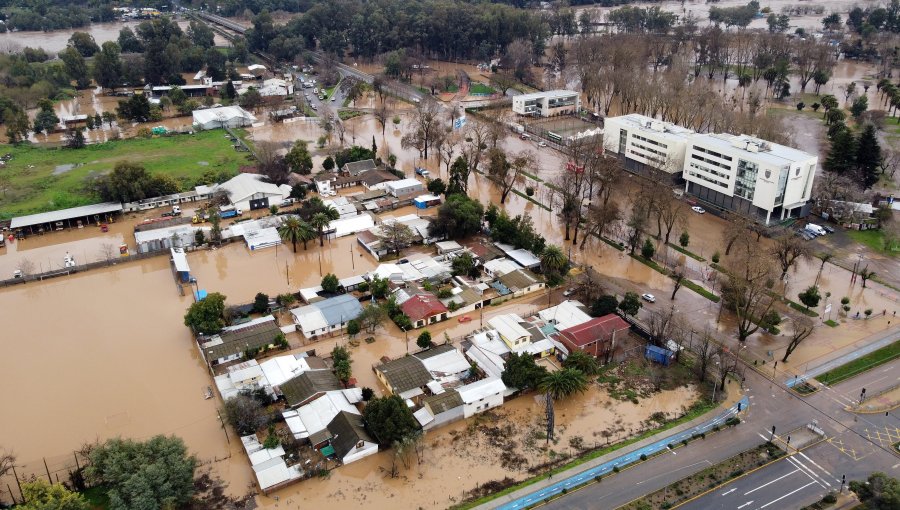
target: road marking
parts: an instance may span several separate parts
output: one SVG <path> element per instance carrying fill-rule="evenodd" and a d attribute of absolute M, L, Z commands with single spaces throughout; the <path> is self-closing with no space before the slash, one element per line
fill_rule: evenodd
<path fill-rule="evenodd" d="M 803 452 L 800 452 L 800 455 L 803 457 L 819 469 L 830 477 L 834 478 L 834 476 L 828 471 L 823 468 L 815 462 Z"/>
<path fill-rule="evenodd" d="M 667 476 L 679 470 L 686 469 L 700 465 L 707 464 L 712 466 L 712 463 L 708 460 L 704 460 L 699 462 L 678 468 L 656 476 L 648 478 L 636 483 L 635 485 L 639 485 L 653 480 L 660 477 Z"/>
<path fill-rule="evenodd" d="M 741 509 L 747 506 L 752 504 L 753 502 L 753 500 L 750 501 L 737 507 L 739 509 Z"/>
<path fill-rule="evenodd" d="M 808 467 L 795 457 L 794 456 L 793 460 L 796 464 L 814 477 L 813 479 L 817 481 L 820 480 L 830 487 L 832 485 L 826 481 L 810 468 Z"/>
<path fill-rule="evenodd" d="M 749 494 L 765 487 L 797 472 L 799 468 L 782 476 L 764 484 L 745 493 L 744 492 L 744 496 L 749 495 Z"/>
<path fill-rule="evenodd" d="M 737 490 L 736 488 L 733 488 L 721 494 L 721 496 L 725 496 Z"/>
<path fill-rule="evenodd" d="M 783 499 L 788 497 L 797 492 L 804 489 L 809 486 L 817 482 L 814 481 L 797 489 L 778 498 L 760 507 L 759 510 L 761 510 Z"/>

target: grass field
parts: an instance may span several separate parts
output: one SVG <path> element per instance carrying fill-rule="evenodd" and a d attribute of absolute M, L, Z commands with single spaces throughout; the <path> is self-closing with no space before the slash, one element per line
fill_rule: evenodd
<path fill-rule="evenodd" d="M 206 172 L 235 174 L 239 166 L 247 163 L 247 154 L 233 151 L 231 142 L 220 129 L 189 135 L 181 135 L 149 139 L 132 139 L 90 145 L 82 149 L 49 149 L 26 145 L 7 148 L 13 157 L 0 172 L 0 219 L 95 203 L 99 199 L 84 190 L 86 177 L 109 172 L 118 161 L 129 160 L 142 163 L 151 173 L 164 173 L 172 176 L 182 185 L 182 189 L 191 189 Z"/>
<path fill-rule="evenodd" d="M 491 95 L 496 93 L 495 89 L 489 86 L 479 82 L 475 82 L 470 84 L 469 94 L 476 94 Z"/>
<path fill-rule="evenodd" d="M 893 256 L 900 254 L 900 242 L 892 242 L 890 246 L 886 246 L 884 234 L 881 230 L 847 230 L 848 236 L 856 242 L 864 245 L 880 253 Z"/>
<path fill-rule="evenodd" d="M 890 361 L 900 356 L 900 340 L 859 358 L 817 376 L 815 379 L 826 384 L 833 385 Z"/>

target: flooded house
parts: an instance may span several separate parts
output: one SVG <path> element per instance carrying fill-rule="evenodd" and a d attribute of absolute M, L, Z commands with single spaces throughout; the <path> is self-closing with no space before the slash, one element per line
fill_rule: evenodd
<path fill-rule="evenodd" d="M 421 194 L 425 191 L 424 185 L 416 179 L 410 178 L 407 178 L 385 183 L 385 190 L 391 195 L 397 198 L 404 199 L 404 198 L 408 199 Z"/>
<path fill-rule="evenodd" d="M 509 292 L 506 296 L 513 298 L 522 296 L 543 289 L 545 286 L 544 280 L 539 277 L 530 271 L 525 269 L 518 269 L 502 275 L 496 280 Z M 500 295 L 505 295 L 502 291 Z"/>
<path fill-rule="evenodd" d="M 616 314 L 610 314 L 605 316 L 592 319 L 584 323 L 561 330 L 555 337 L 561 342 L 572 352 L 579 350 L 597 358 L 607 359 L 615 349 L 617 338 L 625 335 L 630 328 L 629 324 Z"/>
<path fill-rule="evenodd" d="M 291 190 L 290 186 L 286 185 L 279 186 L 265 181 L 263 176 L 256 174 L 242 173 L 215 187 L 216 191 L 224 192 L 227 196 L 230 204 L 236 209 L 242 211 L 248 211 L 268 208 L 272 205 L 281 205 L 284 200 L 289 197 Z"/>
<path fill-rule="evenodd" d="M 362 307 L 359 301 L 352 295 L 345 294 L 314 302 L 306 306 L 292 309 L 291 313 L 298 330 L 308 339 L 313 340 L 319 336 L 342 331 L 350 320 L 356 319 L 362 312 Z"/>
<path fill-rule="evenodd" d="M 463 385 L 464 380 L 469 377 L 471 366 L 459 350 L 451 344 L 444 344 L 377 365 L 373 368 L 376 376 L 390 394 L 395 394 L 406 400 L 418 399 L 424 395 L 435 395 Z"/>
<path fill-rule="evenodd" d="M 192 114 L 194 128 L 200 130 L 209 130 L 213 129 L 246 127 L 251 125 L 258 120 L 251 114 L 239 106 L 228 106 L 226 107 L 211 108 L 193 111 Z"/>
<path fill-rule="evenodd" d="M 449 310 L 433 293 L 422 291 L 403 301 L 400 305 L 400 309 L 409 317 L 414 329 L 422 328 L 428 325 L 437 323 L 447 319 Z"/>
<path fill-rule="evenodd" d="M 247 455 L 260 489 L 264 494 L 284 487 L 302 479 L 304 473 L 299 465 L 288 466 L 285 460 L 286 452 L 280 444 L 274 448 L 266 448 L 256 434 L 241 437 L 242 444 Z"/>
<path fill-rule="evenodd" d="M 471 417 L 477 414 L 502 405 L 507 388 L 499 377 L 489 377 L 463 386 L 424 398 L 422 407 L 414 412 L 414 416 L 424 430 L 428 430 Z"/>
<path fill-rule="evenodd" d="M 362 417 L 356 414 L 343 411 L 335 416 L 326 429 L 329 445 L 319 450 L 325 457 L 332 457 L 344 464 L 348 464 L 374 454 L 378 452 L 378 445 L 369 435 L 363 426 Z"/>
<path fill-rule="evenodd" d="M 198 338 L 201 354 L 210 366 L 214 366 L 244 358 L 248 351 L 260 349 L 264 347 L 273 346 L 277 338 L 283 334 L 272 314 L 242 324 L 224 328 L 219 334 L 208 337 L 202 336 Z"/>

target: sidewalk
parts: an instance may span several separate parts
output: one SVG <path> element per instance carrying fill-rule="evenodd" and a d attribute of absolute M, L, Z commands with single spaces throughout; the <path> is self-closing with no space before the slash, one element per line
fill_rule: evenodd
<path fill-rule="evenodd" d="M 847 363 L 888 345 L 900 339 L 900 324 L 887 330 L 868 336 L 829 354 L 830 359 L 816 366 L 802 374 L 795 374 L 784 381 L 786 386 L 790 388 L 797 384 L 800 384 L 832 369 Z"/>
<path fill-rule="evenodd" d="M 477 507 L 479 510 L 500 509 L 508 510 L 527 507 L 589 481 L 595 477 L 613 472 L 614 468 L 620 466 L 624 467 L 638 460 L 642 454 L 650 456 L 666 449 L 668 444 L 680 443 L 682 439 L 688 439 L 694 434 L 704 433 L 738 413 L 738 407 L 745 413 L 749 407 L 750 401 L 746 396 L 729 400 L 738 403 L 729 406 L 728 400 L 717 409 L 695 419 L 658 434 L 653 435 L 615 451 L 591 460 L 563 472 L 557 473 L 555 478 L 544 478 L 528 486 L 490 501 Z"/>

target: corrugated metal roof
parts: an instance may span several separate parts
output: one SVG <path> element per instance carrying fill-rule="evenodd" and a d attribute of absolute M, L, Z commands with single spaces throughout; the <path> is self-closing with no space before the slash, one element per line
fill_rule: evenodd
<path fill-rule="evenodd" d="M 108 202 L 48 212 L 24 216 L 16 217 L 11 220 L 10 228 L 18 228 L 72 219 L 76 219 L 88 216 L 122 211 L 123 207 L 121 203 L 113 202 Z"/>

